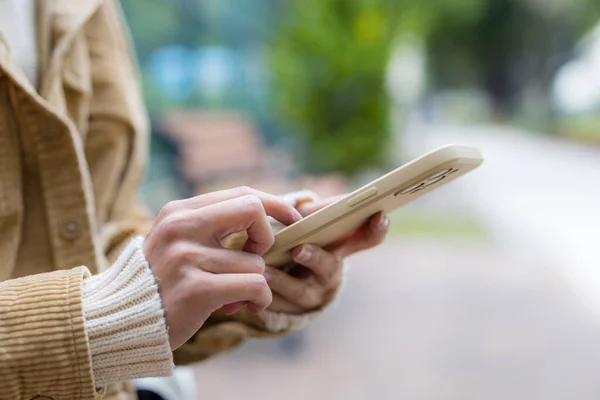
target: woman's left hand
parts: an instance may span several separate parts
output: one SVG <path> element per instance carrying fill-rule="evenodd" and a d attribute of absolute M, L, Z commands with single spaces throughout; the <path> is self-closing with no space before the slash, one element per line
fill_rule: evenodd
<path fill-rule="evenodd" d="M 310 244 L 299 246 L 292 251 L 293 263 L 282 270 L 267 266 L 265 274 L 268 283 L 273 293 L 273 302 L 266 310 L 291 314 L 302 314 L 319 308 L 327 304 L 335 294 L 342 280 L 343 259 L 353 254 L 376 246 L 383 242 L 389 227 L 389 217 L 378 212 L 367 223 L 324 249 Z M 303 216 L 307 216 L 331 203 L 338 197 L 304 204 L 297 208 Z"/>

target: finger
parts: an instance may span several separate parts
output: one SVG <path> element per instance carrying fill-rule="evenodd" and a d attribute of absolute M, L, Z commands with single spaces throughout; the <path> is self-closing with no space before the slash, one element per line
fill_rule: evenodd
<path fill-rule="evenodd" d="M 388 231 L 390 222 L 389 217 L 388 217 L 382 213 L 379 213 L 374 216 L 362 227 L 357 230 L 354 235 L 338 245 L 328 248 L 331 252 L 343 258 L 358 252 L 377 246 L 383 242 Z"/>
<path fill-rule="evenodd" d="M 221 309 L 224 314 L 227 315 L 232 315 L 238 312 L 243 306 L 247 304 L 248 303 L 244 301 L 240 301 L 240 302 L 233 303 L 224 305 Z"/>
<path fill-rule="evenodd" d="M 274 241 L 274 237 L 267 218 L 267 214 L 262 202 L 257 196 L 249 195 L 228 200 L 207 206 L 197 211 L 198 217 L 204 224 L 199 228 L 202 230 L 210 230 L 211 235 L 219 246 L 221 239 L 230 234 L 236 232 L 246 231 L 248 238 L 243 250 L 256 254 L 264 254 L 272 245 Z"/>
<path fill-rule="evenodd" d="M 319 285 L 313 286 L 302 280 L 293 277 L 283 272 L 271 267 L 267 266 L 265 273 L 265 277 L 271 290 L 290 302 L 300 306 L 305 310 L 316 308 L 322 304 L 325 289 Z"/>
<path fill-rule="evenodd" d="M 299 212 L 293 207 L 283 201 L 280 197 L 247 187 L 240 187 L 236 188 L 214 192 L 186 199 L 180 201 L 184 207 L 193 209 L 197 209 L 229 200 L 251 195 L 259 198 L 262 203 L 264 208 L 269 215 L 286 225 L 290 225 L 302 218 Z"/>
<path fill-rule="evenodd" d="M 216 274 L 231 273 L 244 273 L 263 274 L 265 270 L 265 263 L 263 258 L 259 255 L 233 250 L 208 248 L 198 261 L 198 267 L 205 271 Z"/>
<path fill-rule="evenodd" d="M 290 314 L 301 314 L 306 312 L 306 310 L 300 306 L 289 301 L 284 298 L 277 293 L 273 293 L 273 300 L 271 304 L 268 309 L 269 310 L 276 312 Z"/>
<path fill-rule="evenodd" d="M 250 302 L 249 307 L 256 312 L 262 312 L 269 306 L 272 300 L 272 292 L 268 285 L 264 276 L 260 274 L 216 274 L 214 275 L 207 275 L 212 298 L 217 304 L 216 309 L 231 304 L 241 302 Z"/>
<path fill-rule="evenodd" d="M 351 238 L 357 235 L 358 235 L 362 234 L 362 230 L 364 230 L 364 226 L 361 226 L 349 232 L 336 240 L 330 244 L 325 247 L 329 251 L 333 251 L 331 250 L 336 249 L 339 247 Z"/>
<path fill-rule="evenodd" d="M 321 200 L 309 202 L 304 203 L 298 206 L 298 210 L 303 217 L 307 216 L 327 206 L 336 202 L 337 201 L 342 199 L 348 195 L 343 194 L 342 195 L 338 195 Z"/>
<path fill-rule="evenodd" d="M 342 258 L 336 254 L 325 250 L 317 246 L 308 244 L 296 247 L 292 252 L 292 257 L 295 262 L 311 270 L 321 284 L 328 287 L 341 270 L 343 263 Z"/>

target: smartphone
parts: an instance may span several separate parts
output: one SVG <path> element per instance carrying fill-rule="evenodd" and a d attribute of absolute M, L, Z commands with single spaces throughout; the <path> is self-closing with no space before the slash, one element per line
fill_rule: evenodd
<path fill-rule="evenodd" d="M 448 145 L 428 153 L 386 174 L 333 203 L 276 233 L 274 245 L 264 256 L 266 264 L 275 267 L 282 267 L 291 261 L 291 250 L 300 245 L 308 243 L 324 247 L 366 223 L 370 217 L 381 211 L 387 214 L 445 184 L 473 170 L 483 162 L 482 154 L 477 148 L 457 145 Z"/>

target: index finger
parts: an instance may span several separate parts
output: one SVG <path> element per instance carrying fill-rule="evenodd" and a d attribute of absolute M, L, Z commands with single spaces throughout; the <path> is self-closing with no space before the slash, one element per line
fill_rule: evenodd
<path fill-rule="evenodd" d="M 285 225 L 290 225 L 301 219 L 302 215 L 292 206 L 284 202 L 280 197 L 244 186 L 210 193 L 181 200 L 181 204 L 185 207 L 192 209 L 197 209 L 218 203 L 237 198 L 248 196 L 255 196 L 259 198 L 264 207 L 266 213 Z"/>
<path fill-rule="evenodd" d="M 267 218 L 268 212 L 264 204 L 258 196 L 250 195 L 231 199 L 218 203 L 209 205 L 193 212 L 198 213 L 198 218 L 203 224 L 203 228 L 222 246 L 221 241 L 228 235 L 233 233 L 246 231 L 248 237 L 242 250 L 256 254 L 262 255 L 273 245 L 274 237 Z"/>

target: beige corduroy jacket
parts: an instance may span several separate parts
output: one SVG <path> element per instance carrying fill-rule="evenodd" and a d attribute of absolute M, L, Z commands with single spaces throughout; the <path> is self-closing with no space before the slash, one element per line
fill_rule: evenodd
<path fill-rule="evenodd" d="M 138 202 L 138 190 L 147 159 L 148 127 L 140 92 L 138 75 L 120 8 L 115 0 L 38 0 L 39 89 L 33 88 L 11 57 L 7 42 L 0 34 L 0 399 L 129 399 L 135 396 L 127 383 L 96 389 L 93 379 L 91 359 L 82 310 L 82 278 L 108 267 L 129 238 L 146 232 L 152 220 Z M 248 336 L 269 336 L 286 332 L 268 333 L 260 319 L 242 312 L 233 317 L 215 314 L 191 340 L 174 354 L 178 364 L 197 361 L 239 344 Z"/>

